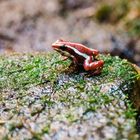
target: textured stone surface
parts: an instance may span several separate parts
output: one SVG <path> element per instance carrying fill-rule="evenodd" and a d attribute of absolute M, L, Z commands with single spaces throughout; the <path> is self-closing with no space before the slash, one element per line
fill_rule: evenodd
<path fill-rule="evenodd" d="M 128 62 L 117 57 L 105 56 L 100 56 L 106 63 L 100 76 L 90 76 L 85 72 L 78 72 L 73 68 L 69 68 L 70 61 L 62 61 L 62 57 L 55 53 L 53 54 L 19 55 L 7 56 L 1 56 L 0 61 L 0 137 L 3 139 L 35 139 L 60 140 L 75 139 L 77 140 L 82 139 L 95 140 L 106 139 L 104 140 L 113 139 L 138 139 L 138 135 L 136 133 L 136 122 L 135 117 L 136 113 L 132 106 L 132 104 L 127 97 L 132 94 L 135 84 L 135 78 L 137 74 L 133 67 Z"/>

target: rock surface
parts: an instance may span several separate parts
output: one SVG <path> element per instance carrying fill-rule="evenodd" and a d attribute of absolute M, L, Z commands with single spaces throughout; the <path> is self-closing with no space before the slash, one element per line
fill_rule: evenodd
<path fill-rule="evenodd" d="M 133 93 L 135 86 L 137 75 L 137 73 L 130 63 L 117 57 L 106 56 L 100 55 L 99 57 L 105 61 L 105 64 L 101 75 L 97 76 L 90 76 L 85 72 L 78 72 L 73 68 L 69 68 L 70 60 L 62 61 L 62 57 L 56 53 L 52 54 L 21 55 L 3 56 L 0 57 L 0 139 L 32 139 L 63 140 L 72 139 L 78 140 L 80 139 L 97 140 L 105 139 L 104 140 L 112 139 L 116 140 L 121 139 L 138 139 L 138 135 L 136 132 L 136 111 L 133 107 L 132 103 L 129 99 L 129 96 Z"/>

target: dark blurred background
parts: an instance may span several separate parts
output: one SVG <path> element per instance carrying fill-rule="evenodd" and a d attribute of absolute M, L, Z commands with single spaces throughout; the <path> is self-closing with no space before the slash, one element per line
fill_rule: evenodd
<path fill-rule="evenodd" d="M 0 53 L 23 52 L 33 52 L 52 51 L 51 44 L 58 39 L 62 38 L 69 41 L 83 43 L 89 47 L 98 49 L 103 53 L 110 53 L 113 55 L 118 55 L 122 58 L 125 58 L 134 63 L 140 66 L 140 0 L 27 0 L 29 1 L 21 0 L 0 0 Z"/>

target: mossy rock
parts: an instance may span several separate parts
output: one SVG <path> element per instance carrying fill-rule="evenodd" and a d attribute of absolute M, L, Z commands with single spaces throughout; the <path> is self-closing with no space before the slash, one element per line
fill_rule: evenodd
<path fill-rule="evenodd" d="M 100 55 L 99 57 L 105 61 L 105 64 L 102 73 L 98 76 L 90 76 L 85 72 L 79 72 L 69 67 L 70 63 L 70 60 L 62 61 L 62 57 L 56 53 L 51 54 L 20 55 L 2 56 L 0 58 L 0 135 L 1 139 L 52 139 L 56 140 L 77 139 L 117 139 L 138 139 L 138 135 L 136 131 L 136 108 L 137 104 L 134 104 L 135 100 L 129 100 L 129 98 L 133 99 L 134 91 L 139 74 L 130 63 L 117 57 L 115 57 Z"/>

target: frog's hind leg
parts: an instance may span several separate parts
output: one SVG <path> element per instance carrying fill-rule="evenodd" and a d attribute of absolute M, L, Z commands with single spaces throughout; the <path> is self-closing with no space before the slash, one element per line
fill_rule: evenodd
<path fill-rule="evenodd" d="M 101 74 L 102 68 L 98 68 L 100 69 L 96 69 L 95 71 L 90 71 L 90 75 L 97 75 Z"/>
<path fill-rule="evenodd" d="M 90 72 L 96 75 L 96 74 L 100 74 L 101 71 L 103 67 L 104 62 L 102 61 L 104 60 L 98 60 L 93 62 L 92 59 L 92 57 L 90 56 L 85 60 L 83 65 L 85 70 Z"/>

